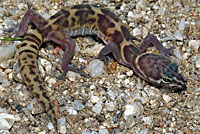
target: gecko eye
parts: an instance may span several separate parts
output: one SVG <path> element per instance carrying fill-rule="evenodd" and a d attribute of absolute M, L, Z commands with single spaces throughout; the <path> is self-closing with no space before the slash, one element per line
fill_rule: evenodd
<path fill-rule="evenodd" d="M 172 81 L 173 80 L 169 79 L 164 78 L 162 79 L 164 83 L 168 83 Z"/>

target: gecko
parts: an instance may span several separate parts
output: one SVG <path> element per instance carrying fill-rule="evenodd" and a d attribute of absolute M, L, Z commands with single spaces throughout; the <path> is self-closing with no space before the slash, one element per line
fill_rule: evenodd
<path fill-rule="evenodd" d="M 80 5 L 75 5 L 63 8 L 48 19 L 45 19 L 40 15 L 31 9 L 27 10 L 19 26 L 19 29 L 16 33 L 15 37 L 19 37 L 24 36 L 24 40 L 19 45 L 19 57 L 18 59 L 21 75 L 27 87 L 42 105 L 50 118 L 55 127 L 56 127 L 57 118 L 54 111 L 52 102 L 50 101 L 50 97 L 45 87 L 45 84 L 39 73 L 37 61 L 38 53 L 40 47 L 44 42 L 51 41 L 60 45 L 61 45 L 64 50 L 61 66 L 63 76 L 68 71 L 73 71 L 85 75 L 79 69 L 74 67 L 69 64 L 75 52 L 75 41 L 70 37 L 77 36 L 95 35 L 104 41 L 105 46 L 99 53 L 97 57 L 101 60 L 104 60 L 109 53 L 112 53 L 116 61 L 121 64 L 132 69 L 138 76 L 155 86 L 164 87 L 172 91 L 179 92 L 186 90 L 187 86 L 186 85 L 187 82 L 183 75 L 178 70 L 178 65 L 169 60 L 169 56 L 175 56 L 172 52 L 173 47 L 165 48 L 159 40 L 152 34 L 148 34 L 139 45 L 135 45 L 129 32 L 126 25 L 112 12 L 105 8 L 92 5 L 86 5 L 82 4 Z M 144 51 L 152 44 L 160 53 L 160 55 L 152 54 Z M 28 26 L 30 23 L 34 24 L 36 28 L 31 31 L 27 31 Z"/>

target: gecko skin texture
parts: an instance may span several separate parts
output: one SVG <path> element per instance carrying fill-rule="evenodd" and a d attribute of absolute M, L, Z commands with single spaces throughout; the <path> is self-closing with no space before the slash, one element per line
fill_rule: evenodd
<path fill-rule="evenodd" d="M 15 37 L 25 36 L 25 38 L 19 46 L 19 64 L 21 71 L 22 78 L 29 89 L 42 105 L 47 113 L 50 117 L 52 122 L 56 127 L 57 118 L 53 109 L 53 105 L 48 94 L 43 80 L 39 74 L 37 59 L 39 49 L 42 43 L 48 41 L 52 41 L 62 46 L 65 51 L 63 57 L 61 66 L 63 71 L 63 76 L 68 71 L 73 71 L 84 75 L 84 73 L 69 65 L 69 64 L 74 54 L 75 42 L 69 37 L 83 35 L 96 35 L 103 40 L 106 45 L 100 52 L 98 56 L 99 59 L 104 60 L 109 53 L 112 53 L 115 59 L 121 64 L 133 69 L 135 73 L 143 79 L 157 87 L 163 87 L 176 92 L 182 91 L 186 89 L 186 79 L 179 73 L 177 64 L 173 63 L 169 60 L 169 56 L 175 56 L 171 51 L 173 47 L 166 49 L 154 35 L 150 34 L 144 38 L 140 45 L 136 46 L 133 42 L 129 32 L 127 28 L 116 15 L 107 9 L 100 7 L 89 5 L 74 5 L 76 6 L 66 7 L 61 10 L 46 20 L 41 16 L 32 10 L 28 10 L 22 20 L 18 31 L 17 32 Z M 159 51 L 161 55 L 157 55 L 144 52 L 151 44 Z M 26 31 L 30 23 L 34 24 L 36 28 L 29 32 Z"/>

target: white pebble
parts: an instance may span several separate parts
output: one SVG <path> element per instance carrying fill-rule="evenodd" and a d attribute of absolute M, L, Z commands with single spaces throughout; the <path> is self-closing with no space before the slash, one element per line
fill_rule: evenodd
<path fill-rule="evenodd" d="M 151 125 L 152 123 L 152 117 L 150 116 L 146 117 L 143 117 L 143 120 L 146 124 Z"/>
<path fill-rule="evenodd" d="M 90 85 L 90 90 L 92 90 L 96 88 L 96 86 L 94 85 Z"/>
<path fill-rule="evenodd" d="M 100 77 L 103 73 L 104 71 L 103 66 L 104 68 L 104 63 L 98 59 L 94 59 L 96 60 L 92 60 L 89 65 L 90 75 L 92 78 Z"/>
<path fill-rule="evenodd" d="M 9 130 L 12 126 L 15 120 L 14 116 L 9 114 L 1 113 L 0 116 L 0 130 Z"/>
<path fill-rule="evenodd" d="M 134 36 L 137 36 L 142 34 L 141 30 L 138 28 L 134 28 L 132 32 L 133 37 Z"/>
<path fill-rule="evenodd" d="M 6 79 L 4 79 L 2 85 L 4 87 L 9 87 L 10 86 L 10 82 Z"/>
<path fill-rule="evenodd" d="M 134 15 L 132 11 L 129 11 L 127 16 L 129 17 L 127 18 L 134 18 Z"/>
<path fill-rule="evenodd" d="M 181 40 L 182 42 L 183 38 L 182 34 L 178 31 L 177 30 L 174 34 L 174 35 L 177 40 Z"/>
<path fill-rule="evenodd" d="M 178 59 L 182 59 L 182 57 L 180 51 L 178 49 L 174 49 L 174 53 Z"/>
<path fill-rule="evenodd" d="M 200 58 L 198 58 L 195 62 L 197 68 L 200 68 Z"/>
<path fill-rule="evenodd" d="M 47 126 L 48 129 L 50 130 L 54 128 L 54 126 L 50 121 Z"/>
<path fill-rule="evenodd" d="M 100 114 L 102 109 L 102 102 L 100 101 L 98 101 L 92 109 L 92 111 L 96 113 L 96 114 Z"/>
<path fill-rule="evenodd" d="M 106 103 L 105 103 L 107 111 L 114 111 L 115 110 L 117 105 L 116 102 L 110 102 L 106 101 Z"/>
<path fill-rule="evenodd" d="M 97 96 L 91 96 L 90 100 L 91 100 L 92 103 L 96 103 L 101 99 Z"/>
<path fill-rule="evenodd" d="M 79 111 L 84 109 L 85 106 L 84 106 L 80 100 L 75 100 L 72 104 L 72 106 L 74 109 Z"/>
<path fill-rule="evenodd" d="M 182 19 L 181 20 L 179 26 L 179 30 L 183 31 L 185 28 L 185 18 L 184 18 Z"/>
<path fill-rule="evenodd" d="M 194 50 L 198 51 L 198 50 L 200 46 L 200 40 L 190 40 L 189 43 L 189 47 L 193 48 Z"/>
<path fill-rule="evenodd" d="M 14 44 L 12 45 L 1 45 L 0 48 L 0 62 L 4 61 L 5 60 L 9 59 L 14 56 L 14 54 L 17 49 L 15 45 Z"/>
<path fill-rule="evenodd" d="M 125 106 L 124 119 L 127 120 L 132 120 L 136 117 L 137 117 L 142 114 L 143 114 L 144 110 L 144 109 L 141 103 L 139 102 L 134 102 L 130 104 L 128 104 Z"/>
<path fill-rule="evenodd" d="M 77 115 L 78 112 L 72 107 L 65 106 L 64 109 L 66 109 L 69 114 L 73 115 Z"/>
<path fill-rule="evenodd" d="M 67 75 L 70 81 L 76 81 L 76 79 L 80 79 L 81 78 L 80 74 L 70 71 L 68 71 Z"/>
<path fill-rule="evenodd" d="M 169 102 L 173 99 L 169 96 L 164 94 L 163 97 L 163 98 L 167 104 Z"/>

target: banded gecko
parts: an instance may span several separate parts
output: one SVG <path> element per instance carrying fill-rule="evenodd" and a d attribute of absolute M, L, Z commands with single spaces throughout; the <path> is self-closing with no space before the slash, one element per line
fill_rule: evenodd
<path fill-rule="evenodd" d="M 69 63 L 74 54 L 75 45 L 74 41 L 70 38 L 71 36 L 86 35 L 96 35 L 103 40 L 106 45 L 100 52 L 97 57 L 102 60 L 104 59 L 107 54 L 112 53 L 115 59 L 121 64 L 131 68 L 140 77 L 156 86 L 161 86 L 176 91 L 181 91 L 186 89 L 186 80 L 178 71 L 178 66 L 166 57 L 173 56 L 172 47 L 168 49 L 164 47 L 158 39 L 152 34 L 147 35 L 143 40 L 140 45 L 136 46 L 132 41 L 130 33 L 126 27 L 116 15 L 107 9 L 100 7 L 89 5 L 74 5 L 76 6 L 67 7 L 61 10 L 46 20 L 41 16 L 32 10 L 28 10 L 23 18 L 15 37 L 25 36 L 24 39 L 19 46 L 19 64 L 21 71 L 21 75 L 25 83 L 29 89 L 38 100 L 44 107 L 52 122 L 56 127 L 56 118 L 50 98 L 45 88 L 44 82 L 39 74 L 37 60 L 38 51 L 42 43 L 48 41 L 52 41 L 62 46 L 65 50 L 63 57 L 61 66 L 64 74 L 68 71 L 72 71 L 80 73 L 84 76 L 84 73 L 69 65 Z M 161 54 L 162 55 L 157 55 L 144 52 L 152 43 Z M 26 33 L 27 29 L 29 23 L 33 23 L 36 27 L 33 31 Z"/>

